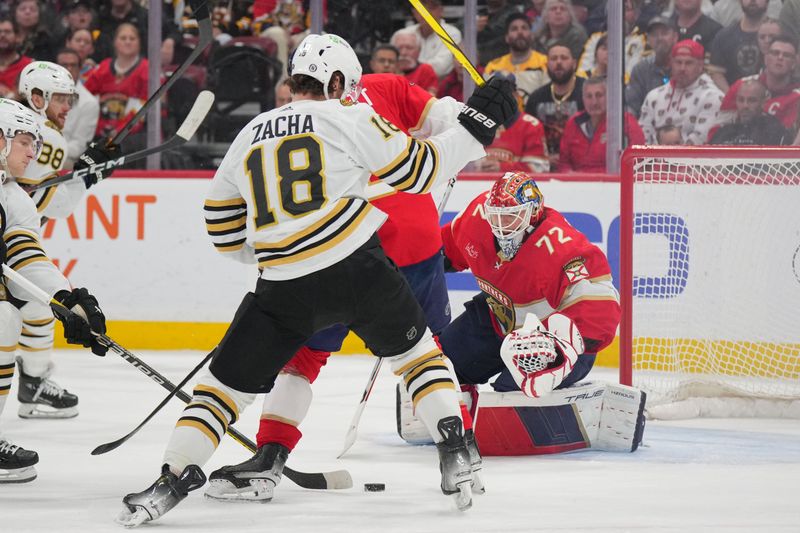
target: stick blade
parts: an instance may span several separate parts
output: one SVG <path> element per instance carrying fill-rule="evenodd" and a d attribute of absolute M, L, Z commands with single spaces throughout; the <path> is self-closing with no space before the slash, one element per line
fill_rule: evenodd
<path fill-rule="evenodd" d="M 101 444 L 91 451 L 91 455 L 95 456 L 107 453 L 116 449 L 124 443 L 128 439 L 124 438 L 109 443 Z"/>
<path fill-rule="evenodd" d="M 176 133 L 177 136 L 182 138 L 187 141 L 191 139 L 199 127 L 202 123 L 214 102 L 215 96 L 211 91 L 205 90 L 200 92 L 192 108 Z"/>

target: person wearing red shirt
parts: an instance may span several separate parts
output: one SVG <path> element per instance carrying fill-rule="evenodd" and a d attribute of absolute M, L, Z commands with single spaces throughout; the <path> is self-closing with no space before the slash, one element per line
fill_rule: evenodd
<path fill-rule="evenodd" d="M 606 87 L 604 78 L 592 78 L 584 82 L 582 95 L 585 110 L 577 113 L 570 118 L 565 126 L 564 133 L 560 141 L 560 157 L 558 170 L 564 172 L 574 171 L 587 172 L 606 172 Z M 624 112 L 624 145 L 645 144 L 644 134 L 634 115 Z"/>
<path fill-rule="evenodd" d="M 16 24 L 11 18 L 2 18 L 0 21 L 0 97 L 10 99 L 17 99 L 18 94 L 17 89 L 19 76 L 24 67 L 32 62 L 32 58 L 22 55 L 17 52 L 17 31 Z"/>
<path fill-rule="evenodd" d="M 764 70 L 759 74 L 742 78 L 734 82 L 725 95 L 720 108 L 720 115 L 723 123 L 735 120 L 737 111 L 736 98 L 739 90 L 744 82 L 750 80 L 757 80 L 767 88 L 767 98 L 764 103 L 764 111 L 780 120 L 785 128 L 794 128 L 798 115 L 798 108 L 800 104 L 800 83 L 795 82 L 793 78 L 797 62 L 797 46 L 791 38 L 779 35 L 774 38 L 767 51 Z"/>
<path fill-rule="evenodd" d="M 90 74 L 84 85 L 91 93 L 97 95 L 100 102 L 100 116 L 95 135 L 107 137 L 112 136 L 124 126 L 148 98 L 148 60 L 140 56 L 141 44 L 139 32 L 135 25 L 128 23 L 123 23 L 118 26 L 114 36 L 114 56 L 103 60 Z M 144 126 L 142 121 L 132 129 L 132 133 L 140 132 Z"/>
<path fill-rule="evenodd" d="M 398 65 L 399 73 L 403 74 L 409 81 L 421 87 L 427 91 L 432 95 L 436 95 L 439 81 L 437 76 L 431 65 L 419 62 L 419 57 L 421 49 L 421 45 L 419 41 L 419 36 L 414 32 L 406 30 L 400 30 L 392 36 L 391 42 L 399 51 Z"/>
<path fill-rule="evenodd" d="M 511 172 L 515 171 L 537 173 L 548 172 L 550 165 L 545 140 L 545 133 L 543 124 L 536 118 L 526 113 L 521 113 L 508 128 L 501 126 L 493 143 L 486 150 L 488 156 L 473 163 L 475 170 L 481 172 Z"/>

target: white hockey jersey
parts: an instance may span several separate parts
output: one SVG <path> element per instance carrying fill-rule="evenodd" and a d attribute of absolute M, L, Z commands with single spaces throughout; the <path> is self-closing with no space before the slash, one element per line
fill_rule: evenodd
<path fill-rule="evenodd" d="M 15 181 L 6 181 L 0 188 L 0 232 L 7 246 L 6 264 L 52 296 L 61 289 L 69 290 L 69 283 L 46 255 L 40 243 L 39 229 L 40 225 L 40 217 L 32 200 Z M 12 294 L 19 299 L 28 300 L 33 299 L 26 291 L 9 280 L 6 285 Z"/>
<path fill-rule="evenodd" d="M 457 125 L 423 141 L 410 138 L 364 103 L 346 107 L 337 100 L 316 101 L 307 100 L 295 102 L 255 117 L 237 136 L 216 173 L 205 203 L 206 228 L 217 250 L 243 262 L 258 263 L 264 279 L 281 280 L 297 278 L 334 264 L 348 256 L 370 238 L 387 216 L 368 203 L 365 190 L 371 174 L 398 190 L 413 193 L 427 193 L 436 182 L 456 174 L 466 163 L 484 156 L 483 147 L 461 126 Z"/>
<path fill-rule="evenodd" d="M 42 133 L 43 141 L 42 149 L 37 159 L 29 164 L 25 172 L 25 178 L 16 178 L 21 185 L 32 185 L 40 183 L 46 179 L 56 176 L 63 167 L 67 156 L 67 141 L 55 124 L 40 117 L 40 129 Z M 86 191 L 86 187 L 82 180 L 77 179 L 52 187 L 35 191 L 30 194 L 33 199 L 40 216 L 51 218 L 61 218 L 69 216 L 74 210 Z"/>

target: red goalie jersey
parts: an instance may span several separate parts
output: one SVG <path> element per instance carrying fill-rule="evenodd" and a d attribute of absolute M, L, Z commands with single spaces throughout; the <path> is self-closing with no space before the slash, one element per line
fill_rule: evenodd
<path fill-rule="evenodd" d="M 388 256 L 399 266 L 408 266 L 430 258 L 441 248 L 442 244 L 439 232 L 439 218 L 437 209 L 430 194 L 418 195 L 400 192 L 370 202 L 390 216 L 377 233 Z M 370 105 L 381 115 L 407 134 L 412 134 L 421 128 L 426 120 L 431 106 L 436 100 L 426 91 L 415 85 L 411 84 L 402 76 L 391 74 L 370 74 L 362 77 L 361 82 L 363 88 L 360 100 Z"/>
<path fill-rule="evenodd" d="M 456 270 L 471 269 L 481 290 L 489 296 L 488 300 L 496 332 L 501 336 L 523 325 L 527 312 L 533 313 L 542 320 L 557 311 L 573 320 L 584 338 L 587 353 L 594 353 L 607 346 L 614 338 L 621 314 L 617 292 L 613 285 L 608 262 L 602 251 L 577 230 L 556 210 L 545 207 L 543 218 L 533 231 L 526 236 L 517 254 L 509 261 L 505 259 L 484 216 L 484 205 L 488 193 L 483 193 L 476 198 L 449 224 L 442 227 L 441 232 L 446 256 Z"/>

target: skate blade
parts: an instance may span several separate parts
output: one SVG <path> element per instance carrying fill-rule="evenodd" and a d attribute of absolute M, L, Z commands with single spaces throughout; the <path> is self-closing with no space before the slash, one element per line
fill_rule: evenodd
<path fill-rule="evenodd" d="M 25 419 L 63 419 L 76 417 L 78 414 L 78 406 L 61 409 L 56 409 L 46 405 L 40 404 L 20 404 L 18 412 L 18 417 Z"/>
<path fill-rule="evenodd" d="M 460 489 L 459 491 L 451 495 L 458 510 L 465 511 L 472 507 L 472 488 L 470 482 L 464 482 L 456 486 Z"/>
<path fill-rule="evenodd" d="M 24 483 L 32 481 L 38 476 L 35 468 L 31 466 L 32 467 L 27 467 L 15 469 L 0 469 L 0 483 Z"/>
<path fill-rule="evenodd" d="M 246 487 L 238 488 L 234 486 L 226 480 L 219 479 L 217 480 L 211 480 L 204 494 L 206 498 L 218 501 L 240 503 L 266 503 L 271 501 L 273 497 L 275 485 L 272 481 L 265 479 L 254 479 L 249 481 L 250 486 Z"/>
<path fill-rule="evenodd" d="M 473 494 L 481 495 L 485 493 L 485 487 L 480 470 L 476 471 L 473 470 L 472 477 L 472 490 Z"/>
<path fill-rule="evenodd" d="M 119 524 L 127 528 L 131 528 L 136 527 L 146 522 L 151 520 L 151 516 L 143 507 L 136 505 L 132 506 L 127 504 L 123 504 L 126 506 L 124 510 L 120 512 L 115 521 Z"/>

